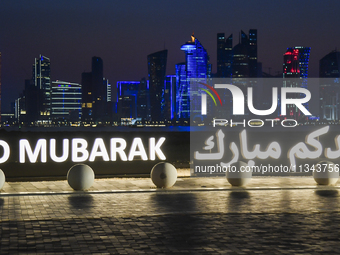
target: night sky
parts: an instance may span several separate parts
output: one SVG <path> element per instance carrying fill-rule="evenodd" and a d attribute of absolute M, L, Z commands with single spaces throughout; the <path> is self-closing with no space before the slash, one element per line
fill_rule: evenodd
<path fill-rule="evenodd" d="M 139 80 L 143 77 L 147 77 L 147 54 L 168 48 L 167 74 L 175 74 L 175 64 L 184 61 L 184 53 L 180 51 L 180 46 L 188 40 L 193 32 L 207 50 L 213 67 L 213 72 L 216 72 L 216 34 L 223 31 L 227 36 L 234 33 L 234 45 L 238 44 L 238 34 L 241 29 L 248 34 L 248 30 L 253 28 L 258 30 L 258 60 L 263 63 L 263 71 L 267 72 L 271 67 L 271 75 L 282 71 L 283 55 L 287 47 L 298 46 L 311 46 L 309 76 L 315 78 L 318 74 L 318 60 L 336 48 L 340 49 L 340 0 L 288 0 L 284 1 L 262 0 L 219 0 L 211 1 L 195 0 L 147 1 L 133 0 L 121 1 L 107 0 L 93 1 L 85 0 L 43 0 L 0 0 L 0 51 L 2 55 L 2 110 L 9 110 L 10 102 L 15 100 L 24 89 L 24 80 L 32 78 L 32 66 L 35 58 L 42 54 L 51 59 L 51 79 L 80 83 L 82 71 L 90 71 L 92 55 L 102 57 L 104 64 L 104 75 L 114 86 L 117 80 Z"/>

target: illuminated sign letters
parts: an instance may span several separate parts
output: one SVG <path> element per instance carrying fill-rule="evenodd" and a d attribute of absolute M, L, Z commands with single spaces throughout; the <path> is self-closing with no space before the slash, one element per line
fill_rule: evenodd
<path fill-rule="evenodd" d="M 3 163 L 7 161 L 10 155 L 10 148 L 7 142 L 6 142 L 2 140 L 0 140 L 0 145 L 3 149 L 4 152 L 1 158 L 0 159 L 0 163 Z"/>
<path fill-rule="evenodd" d="M 64 139 L 62 142 L 62 150 L 57 150 L 57 143 L 56 139 L 50 139 L 49 141 L 45 139 L 38 139 L 35 145 L 31 143 L 26 139 L 19 139 L 19 163 L 34 163 L 39 162 L 46 163 L 48 159 L 48 151 L 49 153 L 49 158 L 54 162 L 60 163 L 69 160 L 69 158 L 74 162 L 81 162 L 88 161 L 93 162 L 99 159 L 105 161 L 117 161 L 118 157 L 122 161 L 132 161 L 138 159 L 142 159 L 143 161 L 152 160 L 156 160 L 156 157 L 161 160 L 167 160 L 161 148 L 166 139 L 162 137 L 157 140 L 153 137 L 149 138 L 148 143 L 148 147 L 145 147 L 141 138 L 138 137 L 133 139 L 130 148 L 127 148 L 127 143 L 125 139 L 121 138 L 111 138 L 109 142 L 109 147 L 107 148 L 103 139 L 99 137 L 95 139 L 91 148 L 89 148 L 88 141 L 82 138 Z M 10 158 L 10 147 L 7 142 L 0 140 L 0 149 L 4 152 L 0 156 L 0 163 L 4 163 Z M 61 151 L 61 153 L 57 153 L 57 151 Z"/>

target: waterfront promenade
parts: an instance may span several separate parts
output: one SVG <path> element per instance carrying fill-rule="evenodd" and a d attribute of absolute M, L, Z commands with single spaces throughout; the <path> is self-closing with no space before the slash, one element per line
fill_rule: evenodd
<path fill-rule="evenodd" d="M 98 179 L 88 192 L 74 192 L 65 181 L 21 182 L 7 182 L 0 194 L 0 254 L 134 254 L 138 253 L 155 254 L 286 254 L 340 254 L 340 240 L 339 236 L 340 226 L 340 183 L 332 187 L 316 185 L 312 177 L 255 177 L 246 188 L 231 187 L 225 178 L 189 178 L 184 170 L 180 175 L 174 187 L 170 189 L 156 189 L 149 178 L 120 178 Z"/>

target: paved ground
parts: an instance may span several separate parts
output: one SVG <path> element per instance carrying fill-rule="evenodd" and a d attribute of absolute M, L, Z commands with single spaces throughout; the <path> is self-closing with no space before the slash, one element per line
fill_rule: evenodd
<path fill-rule="evenodd" d="M 224 178 L 180 178 L 172 189 L 164 190 L 155 189 L 150 179 L 115 179 L 97 180 L 94 186 L 87 192 L 73 192 L 65 181 L 49 182 L 36 182 L 6 183 L 0 195 L 0 254 L 34 253 L 43 254 L 134 254 L 138 253 L 159 254 L 179 253 L 200 254 L 224 253 L 229 254 L 340 254 L 340 183 L 333 187 L 317 186 L 312 178 L 302 177 L 289 178 L 283 177 L 254 178 L 246 188 L 232 188 Z"/>
<path fill-rule="evenodd" d="M 245 189 L 249 190 L 274 189 L 323 189 L 326 187 L 317 185 L 312 177 L 253 177 L 251 181 L 245 188 L 241 187 L 233 187 L 227 182 L 226 178 L 183 178 L 179 177 L 175 185 L 170 189 L 165 190 L 168 192 L 199 190 L 241 190 Z M 100 179 L 96 180 L 93 186 L 89 189 L 87 193 L 122 192 L 155 192 L 156 188 L 150 178 L 113 178 L 109 179 Z M 11 182 L 5 183 L 1 193 L 2 196 L 9 195 L 20 195 L 41 193 L 62 194 L 75 193 L 72 188 L 68 185 L 67 181 L 38 181 L 36 182 Z M 340 188 L 340 182 L 333 188 Z"/>

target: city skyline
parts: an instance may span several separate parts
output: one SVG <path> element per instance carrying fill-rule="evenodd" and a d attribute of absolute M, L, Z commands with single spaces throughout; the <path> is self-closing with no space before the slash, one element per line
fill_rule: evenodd
<path fill-rule="evenodd" d="M 217 73 L 217 46 L 216 37 L 217 33 L 234 34 L 233 46 L 237 45 L 239 32 L 255 28 L 258 32 L 258 61 L 263 63 L 263 72 L 282 72 L 282 57 L 288 47 L 300 46 L 311 47 L 311 54 L 309 76 L 315 78 L 318 74 L 318 63 L 321 58 L 339 46 L 340 36 L 334 33 L 337 27 L 337 8 L 340 4 L 336 1 L 326 1 L 309 5 L 307 1 L 279 3 L 273 3 L 266 1 L 255 3 L 248 1 L 231 2 L 217 1 L 210 3 L 206 1 L 196 1 L 192 4 L 175 1 L 159 3 L 153 0 L 142 5 L 137 1 L 132 1 L 130 5 L 108 1 L 97 4 L 93 1 L 75 1 L 71 3 L 63 1 L 57 3 L 38 1 L 32 1 L 29 5 L 22 1 L 0 3 L 0 20 L 2 24 L 0 31 L 0 52 L 2 52 L 2 74 L 3 104 L 4 111 L 9 111 L 9 103 L 13 101 L 24 88 L 26 79 L 30 79 L 31 73 L 32 59 L 41 54 L 51 59 L 51 79 L 80 83 L 81 73 L 90 71 L 91 67 L 88 60 L 95 55 L 103 59 L 105 76 L 113 84 L 120 80 L 139 80 L 147 75 L 147 55 L 164 49 L 168 49 L 167 75 L 175 75 L 175 65 L 184 61 L 185 57 L 180 48 L 193 32 L 207 50 L 213 73 Z M 266 20 L 271 19 L 270 25 Z"/>

